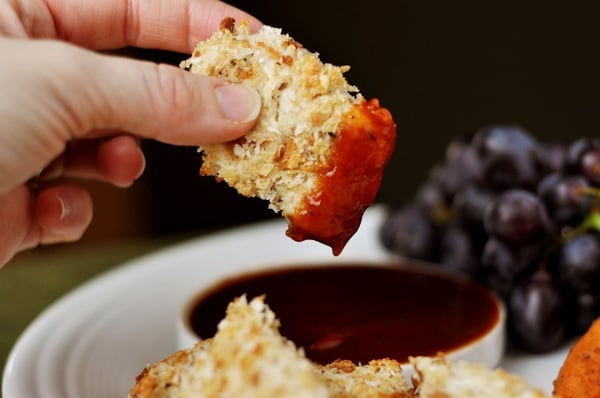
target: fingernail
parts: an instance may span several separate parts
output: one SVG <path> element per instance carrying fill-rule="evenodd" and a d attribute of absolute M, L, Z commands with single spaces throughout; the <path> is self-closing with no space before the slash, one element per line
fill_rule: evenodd
<path fill-rule="evenodd" d="M 261 107 L 261 102 L 260 97 L 256 90 L 243 85 L 235 85 L 223 85 L 216 88 L 216 96 L 220 107 L 225 117 L 230 120 L 242 123 L 254 120 L 258 117 Z"/>
<path fill-rule="evenodd" d="M 59 222 L 63 220 L 71 213 L 71 209 L 67 202 L 62 198 L 58 195 L 56 195 L 56 197 L 59 203 L 61 209 L 61 213 L 59 218 Z"/>
<path fill-rule="evenodd" d="M 141 157 L 142 163 L 141 169 L 140 170 L 136 176 L 135 178 L 136 180 L 141 177 L 145 170 L 146 164 L 145 156 L 142 150 L 139 147 L 137 148 Z"/>

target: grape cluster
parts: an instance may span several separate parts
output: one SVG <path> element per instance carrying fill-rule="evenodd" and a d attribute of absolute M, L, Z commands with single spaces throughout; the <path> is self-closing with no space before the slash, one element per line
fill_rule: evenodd
<path fill-rule="evenodd" d="M 582 138 L 569 143 L 540 142 L 521 126 L 507 125 L 486 126 L 467 137 L 456 138 L 449 143 L 444 159 L 432 168 L 427 179 L 409 201 L 391 208 L 380 230 L 381 241 L 388 250 L 401 256 L 429 261 L 448 269 L 468 275 L 492 288 L 505 302 L 507 308 L 509 341 L 513 346 L 531 352 L 547 352 L 557 347 L 569 337 L 582 333 L 600 313 L 600 172 L 600 139 Z"/>

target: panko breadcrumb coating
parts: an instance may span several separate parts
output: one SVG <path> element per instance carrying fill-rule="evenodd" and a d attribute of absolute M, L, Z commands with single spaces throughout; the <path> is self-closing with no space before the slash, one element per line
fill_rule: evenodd
<path fill-rule="evenodd" d="M 276 316 L 264 301 L 264 297 L 255 297 L 249 303 L 244 295 L 229 304 L 225 318 L 219 323 L 217 333 L 213 338 L 201 341 L 191 348 L 177 352 L 165 359 L 145 368 L 136 379 L 136 383 L 127 398 L 294 398 L 298 397 L 359 398 L 488 398 L 544 398 L 543 392 L 527 386 L 523 380 L 500 369 L 489 369 L 479 363 L 453 362 L 440 357 L 415 357 L 410 360 L 416 371 L 413 380 L 409 383 L 400 363 L 392 359 L 385 358 L 373 360 L 366 364 L 356 364 L 350 361 L 341 359 L 324 366 L 316 364 L 306 358 L 303 349 L 279 334 L 279 322 Z"/>

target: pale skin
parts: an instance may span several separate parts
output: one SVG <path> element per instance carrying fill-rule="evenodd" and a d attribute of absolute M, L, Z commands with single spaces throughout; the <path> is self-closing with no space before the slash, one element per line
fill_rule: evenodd
<path fill-rule="evenodd" d="M 121 187 L 128 187 L 143 173 L 145 161 L 137 142 L 141 137 L 177 145 L 201 145 L 232 140 L 245 134 L 254 124 L 260 110 L 260 101 L 255 91 L 243 86 L 231 85 L 217 79 L 194 75 L 171 66 L 101 54 L 93 50 L 120 48 L 126 46 L 169 50 L 189 54 L 197 43 L 218 29 L 220 21 L 226 16 L 249 21 L 252 29 L 259 29 L 260 22 L 242 11 L 216 0 L 0 0 L 0 223 L 0 268 L 20 251 L 44 244 L 74 241 L 81 237 L 91 222 L 93 213 L 92 199 L 87 191 L 75 184 L 61 182 L 61 176 L 96 179 Z"/>

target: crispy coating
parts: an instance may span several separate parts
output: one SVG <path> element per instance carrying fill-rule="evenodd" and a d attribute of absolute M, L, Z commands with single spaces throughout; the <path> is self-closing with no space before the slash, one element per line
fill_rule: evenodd
<path fill-rule="evenodd" d="M 600 397 L 600 317 L 591 326 L 586 332 L 574 345 L 571 349 L 564 362 L 554 383 L 554 396 L 557 398 L 596 398 Z"/>
<path fill-rule="evenodd" d="M 372 361 L 364 365 L 358 365 L 348 360 L 337 360 L 325 366 L 319 366 L 318 370 L 321 379 L 328 389 L 330 398 L 370 397 L 375 398 L 414 398 L 412 389 L 408 384 L 404 377 L 401 365 L 396 360 L 386 359 Z"/>
<path fill-rule="evenodd" d="M 522 379 L 500 369 L 489 369 L 480 364 L 448 361 L 442 357 L 413 357 L 411 362 L 416 371 L 412 380 L 408 380 L 401 364 L 396 360 L 384 358 L 371 361 L 365 364 L 357 364 L 347 360 L 337 360 L 324 366 L 313 363 L 304 356 L 304 351 L 279 334 L 279 320 L 264 302 L 264 297 L 257 297 L 248 302 L 243 295 L 228 306 L 226 317 L 220 322 L 216 335 L 211 339 L 205 340 L 186 350 L 182 350 L 142 370 L 130 392 L 128 398 L 244 398 L 321 398 L 542 398 L 543 394 L 538 390 L 528 387 Z"/>
<path fill-rule="evenodd" d="M 416 369 L 416 376 L 414 380 L 416 387 L 417 396 L 423 398 L 517 398 L 544 398 L 544 392 L 531 387 L 521 378 L 502 369 L 490 369 L 481 364 L 462 361 L 449 361 L 443 357 L 411 357 L 410 361 Z"/>
<path fill-rule="evenodd" d="M 204 340 L 189 349 L 179 351 L 164 359 L 143 369 L 129 393 L 128 398 L 228 398 L 305 398 L 412 398 L 399 363 L 391 360 L 378 360 L 362 366 L 356 365 L 349 361 L 338 361 L 326 366 L 318 366 L 305 358 L 303 351 L 278 333 L 279 322 L 262 297 L 255 298 L 249 302 L 242 296 L 229 305 L 225 319 L 219 323 L 217 334 L 211 339 Z"/>
<path fill-rule="evenodd" d="M 363 101 L 362 97 L 355 98 L 351 93 L 358 90 L 347 83 L 342 74 L 349 69 L 320 62 L 317 54 L 311 53 L 279 29 L 265 26 L 258 32 L 251 33 L 246 22 L 235 23 L 230 17 L 221 22 L 221 29 L 209 39 L 198 44 L 190 58 L 181 63 L 181 67 L 197 74 L 213 76 L 235 83 L 243 83 L 256 89 L 262 97 L 262 110 L 256 125 L 252 131 L 240 139 L 228 144 L 215 144 L 202 147 L 203 161 L 200 174 L 216 176 L 222 179 L 244 196 L 255 196 L 269 201 L 273 210 L 291 214 L 297 211 L 305 197 L 314 189 L 318 171 L 327 165 L 333 141 L 329 133 L 337 130 L 343 115 L 348 112 L 353 104 Z"/>
<path fill-rule="evenodd" d="M 313 239 L 329 245 L 337 256 L 357 229 L 364 211 L 374 201 L 384 170 L 393 150 L 397 129 L 389 111 L 381 107 L 376 99 L 366 101 L 343 76 L 350 67 L 321 62 L 318 53 L 309 51 L 280 29 L 264 25 L 258 32 L 251 32 L 244 21 L 237 23 L 230 18 L 222 22 L 221 29 L 205 41 L 198 43 L 190 58 L 182 62 L 180 67 L 193 73 L 216 77 L 232 83 L 241 83 L 255 88 L 261 97 L 262 107 L 256 124 L 249 133 L 233 142 L 203 146 L 200 174 L 210 176 L 225 182 L 243 196 L 265 199 L 272 210 L 279 212 L 289 221 L 288 236 L 296 240 Z"/>

